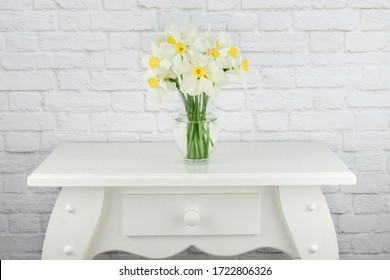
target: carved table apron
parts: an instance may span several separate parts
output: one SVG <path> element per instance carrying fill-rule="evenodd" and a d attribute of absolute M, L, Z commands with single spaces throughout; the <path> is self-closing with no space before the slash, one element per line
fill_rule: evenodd
<path fill-rule="evenodd" d="M 336 235 L 329 210 L 319 185 L 352 185 L 356 183 L 356 177 L 328 148 L 318 143 L 304 142 L 278 143 L 218 143 L 208 164 L 192 165 L 183 162 L 174 144 L 129 144 L 119 143 L 101 144 L 96 143 L 60 144 L 28 178 L 29 186 L 62 187 L 49 222 L 42 253 L 42 259 L 90 259 L 99 253 L 116 250 L 129 252 L 151 258 L 163 258 L 171 256 L 193 246 L 207 253 L 222 256 L 238 255 L 261 247 L 277 248 L 296 259 L 338 259 L 338 249 Z"/>

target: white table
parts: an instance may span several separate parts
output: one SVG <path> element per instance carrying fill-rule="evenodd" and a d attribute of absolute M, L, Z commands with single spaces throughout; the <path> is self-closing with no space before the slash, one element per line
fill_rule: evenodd
<path fill-rule="evenodd" d="M 28 178 L 29 186 L 62 187 L 49 222 L 42 253 L 42 259 L 89 259 L 99 253 L 115 250 L 125 251 L 152 258 L 163 258 L 171 256 L 193 246 L 207 253 L 222 256 L 238 255 L 261 247 L 272 247 L 285 252 L 293 258 L 310 259 L 338 259 L 338 249 L 335 231 L 327 204 L 319 185 L 352 185 L 356 183 L 356 177 L 328 148 L 318 143 L 293 142 L 289 143 L 218 143 L 207 165 L 191 165 L 184 163 L 174 144 L 116 144 L 60 144 Z"/>

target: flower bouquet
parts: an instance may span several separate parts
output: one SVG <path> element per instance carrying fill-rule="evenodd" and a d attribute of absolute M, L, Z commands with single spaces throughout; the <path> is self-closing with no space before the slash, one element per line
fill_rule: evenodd
<path fill-rule="evenodd" d="M 191 25 L 180 27 L 173 25 L 167 25 L 165 33 L 157 35 L 151 43 L 150 53 L 142 58 L 142 65 L 147 68 L 144 78 L 148 91 L 160 102 L 164 100 L 168 92 L 177 91 L 184 104 L 185 113 L 176 118 L 174 133 L 175 139 L 184 158 L 189 162 L 196 163 L 207 161 L 217 139 L 218 131 L 215 117 L 207 112 L 207 106 L 210 99 L 218 96 L 221 88 L 229 83 L 228 73 L 236 75 L 245 83 L 243 79 L 243 72 L 248 70 L 248 61 L 242 57 L 241 52 L 238 47 L 231 42 L 231 38 L 224 32 L 220 32 L 216 39 L 210 31 L 205 32 L 204 37 L 200 37 L 198 30 L 195 26 Z"/>

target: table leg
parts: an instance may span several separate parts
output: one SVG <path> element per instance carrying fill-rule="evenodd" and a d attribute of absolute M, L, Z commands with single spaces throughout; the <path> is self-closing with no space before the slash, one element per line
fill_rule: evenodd
<path fill-rule="evenodd" d="M 98 224 L 103 206 L 104 198 L 104 188 L 91 188 L 67 187 L 62 189 L 57 200 L 49 222 L 43 247 L 42 255 L 42 259 L 86 259 L 94 257 L 88 253 L 88 246 Z"/>
<path fill-rule="evenodd" d="M 333 223 L 325 198 L 322 193 L 320 187 L 306 186 L 279 186 L 278 190 L 283 214 L 291 235 L 301 259 L 339 259 L 337 239 Z"/>

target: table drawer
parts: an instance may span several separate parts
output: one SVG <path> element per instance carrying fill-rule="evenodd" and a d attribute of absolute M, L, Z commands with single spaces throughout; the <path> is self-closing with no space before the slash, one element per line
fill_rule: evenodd
<path fill-rule="evenodd" d="M 254 235 L 259 233 L 260 225 L 260 193 L 230 193 L 228 194 L 127 194 L 123 195 L 122 206 L 122 228 L 124 236 L 167 236 L 190 235 Z"/>

